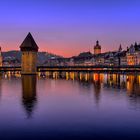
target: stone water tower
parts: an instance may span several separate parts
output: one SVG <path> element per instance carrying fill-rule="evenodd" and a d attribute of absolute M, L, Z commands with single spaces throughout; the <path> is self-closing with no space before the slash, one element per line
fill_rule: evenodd
<path fill-rule="evenodd" d="M 36 74 L 37 72 L 37 57 L 38 47 L 31 34 L 32 33 L 29 33 L 23 42 L 20 47 L 21 53 L 22 51 L 21 66 L 21 74 L 28 74 L 26 75 L 30 74 L 28 75 L 32 74 Z"/>

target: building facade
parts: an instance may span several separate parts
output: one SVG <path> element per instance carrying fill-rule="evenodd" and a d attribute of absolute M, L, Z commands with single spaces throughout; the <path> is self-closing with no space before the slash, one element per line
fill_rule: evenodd
<path fill-rule="evenodd" d="M 127 65 L 140 65 L 140 43 L 139 46 L 136 42 L 135 45 L 131 45 L 127 50 L 127 55 L 126 53 L 127 57 Z"/>

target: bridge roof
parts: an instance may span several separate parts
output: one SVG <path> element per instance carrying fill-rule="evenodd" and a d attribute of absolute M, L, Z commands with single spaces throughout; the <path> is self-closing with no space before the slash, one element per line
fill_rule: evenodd
<path fill-rule="evenodd" d="M 20 46 L 21 51 L 36 51 L 37 52 L 38 51 L 38 47 L 35 41 L 30 32 L 28 34 Z"/>

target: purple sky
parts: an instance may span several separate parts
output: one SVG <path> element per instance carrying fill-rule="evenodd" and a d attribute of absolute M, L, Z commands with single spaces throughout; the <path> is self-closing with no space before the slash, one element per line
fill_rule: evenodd
<path fill-rule="evenodd" d="M 0 3 L 0 45 L 3 51 L 10 50 L 18 50 L 20 45 L 28 32 L 32 33 L 41 51 L 46 51 L 61 55 L 68 56 L 76 55 L 83 51 L 87 51 L 92 50 L 97 38 L 102 46 L 102 52 L 107 51 L 119 49 L 118 48 L 121 43 L 124 49 L 132 43 L 136 41 L 139 43 L 140 41 L 140 1 L 136 0 L 131 1 L 127 0 L 116 0 L 118 1 L 110 0 L 29 0 L 31 1 L 23 0 L 2 0 Z"/>

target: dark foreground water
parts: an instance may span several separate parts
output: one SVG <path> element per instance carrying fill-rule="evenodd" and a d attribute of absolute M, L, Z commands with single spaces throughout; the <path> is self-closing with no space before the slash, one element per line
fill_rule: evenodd
<path fill-rule="evenodd" d="M 35 140 L 48 139 L 63 139 L 67 140 L 72 139 L 82 139 L 86 140 L 91 139 L 140 139 L 140 75 L 135 75 L 131 74 L 127 75 L 113 74 L 104 74 L 82 73 L 46 73 L 39 76 L 21 76 L 17 74 L 16 75 L 4 74 L 0 76 L 0 140 L 9 139 L 31 139 Z"/>

